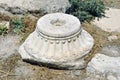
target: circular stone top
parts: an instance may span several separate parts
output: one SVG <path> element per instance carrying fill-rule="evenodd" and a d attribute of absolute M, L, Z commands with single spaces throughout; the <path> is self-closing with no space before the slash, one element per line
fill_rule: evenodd
<path fill-rule="evenodd" d="M 68 37 L 75 34 L 76 33 L 80 31 L 81 31 L 81 25 L 79 19 L 71 15 L 66 14 L 62 13 L 51 13 L 53 14 L 48 14 L 40 18 L 37 23 L 37 28 L 36 29 L 41 33 L 45 35 L 50 37 L 61 38 Z"/>

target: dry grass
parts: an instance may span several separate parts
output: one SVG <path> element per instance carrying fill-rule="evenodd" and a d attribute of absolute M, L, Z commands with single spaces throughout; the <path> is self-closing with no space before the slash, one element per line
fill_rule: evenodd
<path fill-rule="evenodd" d="M 109 33 L 104 31 L 96 27 L 95 25 L 87 23 L 83 23 L 83 25 L 82 25 L 84 29 L 90 33 L 93 37 L 95 41 L 94 47 L 93 48 L 90 54 L 86 59 L 87 62 L 89 62 L 94 55 L 99 52 L 102 47 L 106 44 L 108 43 L 108 39 L 106 38 L 111 34 Z"/>
<path fill-rule="evenodd" d="M 93 58 L 95 54 L 99 53 L 102 48 L 106 45 L 110 44 L 111 45 L 120 45 L 120 33 L 116 32 L 111 32 L 113 33 L 106 32 L 104 31 L 92 24 L 87 23 L 83 23 L 83 25 L 82 25 L 84 29 L 90 33 L 93 37 L 95 41 L 94 47 L 93 48 L 91 52 L 90 51 L 90 55 L 86 58 L 87 63 L 88 62 Z M 108 36 L 112 36 L 110 35 L 115 35 L 119 38 L 118 39 L 111 42 L 108 40 Z"/>
<path fill-rule="evenodd" d="M 20 60 L 20 56 L 17 54 L 15 54 L 11 56 L 2 62 L 4 62 L 5 63 L 0 63 L 1 68 L 0 71 L 1 76 L 0 74 L 0 80 L 9 80 L 9 78 L 7 77 L 12 76 L 16 76 L 13 72 L 12 74 L 12 69 L 13 71 L 15 67 L 18 60 Z"/>
<path fill-rule="evenodd" d="M 33 32 L 36 26 L 37 20 L 36 18 L 32 18 L 28 16 L 24 16 L 26 17 L 22 17 L 24 18 L 22 19 L 26 29 L 26 33 L 29 32 L 29 33 Z"/>
<path fill-rule="evenodd" d="M 106 6 L 115 8 L 119 8 L 120 10 L 120 0 L 104 0 L 106 5 Z"/>
<path fill-rule="evenodd" d="M 23 17 L 22 21 L 23 19 L 23 23 L 25 26 L 25 32 L 23 37 L 21 41 L 22 44 L 26 38 L 27 38 L 30 33 L 34 31 L 36 26 L 37 20 L 36 18 L 32 18 L 30 17 L 27 16 Z"/>
<path fill-rule="evenodd" d="M 8 21 L 12 18 L 10 16 L 3 14 L 0 13 L 0 20 L 3 20 Z"/>

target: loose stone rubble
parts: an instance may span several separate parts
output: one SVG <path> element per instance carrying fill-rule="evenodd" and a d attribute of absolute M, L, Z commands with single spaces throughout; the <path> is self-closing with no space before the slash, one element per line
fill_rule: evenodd
<path fill-rule="evenodd" d="M 24 14 L 22 15 L 26 14 L 24 15 L 29 14 L 36 14 L 43 15 L 47 13 L 60 12 L 65 12 L 66 10 L 70 5 L 68 0 L 18 0 L 20 1 L 16 0 L 0 0 L 0 13 L 4 13 L 5 12 L 6 14 L 6 11 L 8 15 L 8 13 L 11 14 L 9 13 L 16 14 Z"/>
<path fill-rule="evenodd" d="M 100 75 L 102 77 L 107 79 L 99 79 L 102 80 L 120 80 L 120 47 L 119 43 L 118 45 L 112 44 L 114 43 L 110 43 L 105 45 L 104 45 L 99 52 L 95 54 L 95 55 L 90 62 L 89 62 L 87 67 L 86 70 L 87 73 L 90 74 Z"/>
<path fill-rule="evenodd" d="M 105 76 L 103 77 L 107 77 L 107 80 L 120 80 L 120 76 L 119 78 L 120 74 L 120 56 L 116 57 L 113 57 L 106 55 L 98 53 L 99 54 L 96 54 L 94 58 L 88 63 L 87 72 L 88 72 L 101 75 L 101 74 Z"/>
<path fill-rule="evenodd" d="M 37 23 L 37 26 L 34 32 L 29 35 L 29 36 L 26 40 L 21 46 L 19 50 L 19 52 L 21 55 L 23 60 L 35 62 L 39 64 L 39 63 L 51 67 L 63 69 L 81 69 L 86 67 L 86 63 L 84 60 L 85 56 L 86 58 L 92 48 L 94 43 L 94 41 L 92 37 L 89 33 L 82 29 L 79 19 L 71 15 L 66 14 L 62 13 L 54 13 L 52 14 L 48 14 L 39 19 Z"/>

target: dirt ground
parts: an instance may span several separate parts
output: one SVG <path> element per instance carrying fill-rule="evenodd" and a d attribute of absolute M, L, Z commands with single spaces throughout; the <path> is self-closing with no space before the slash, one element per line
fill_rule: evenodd
<path fill-rule="evenodd" d="M 62 70 L 52 69 L 47 67 L 41 66 L 43 65 L 38 65 L 27 63 L 23 61 L 22 60 L 20 54 L 18 53 L 18 49 L 19 47 L 24 41 L 30 33 L 30 32 L 34 31 L 37 19 L 32 19 L 28 17 L 23 18 L 23 20 L 24 24 L 28 27 L 26 27 L 26 32 L 23 34 L 19 35 L 15 35 L 11 33 L 5 36 L 0 36 L 0 80 L 107 80 L 105 76 L 103 74 L 99 75 L 95 74 L 91 74 L 87 72 L 86 71 L 85 69 L 81 70 Z M 117 46 L 119 46 L 120 44 L 120 33 L 114 32 L 111 33 L 107 32 L 104 31 L 92 24 L 87 23 L 83 23 L 82 25 L 84 29 L 90 33 L 93 37 L 95 40 L 95 44 L 90 54 L 86 60 L 86 62 L 89 62 L 94 55 L 98 53 L 102 50 L 102 48 L 108 45 Z M 110 1 L 106 4 L 109 6 L 114 7 L 112 6 L 113 4 L 115 8 L 120 8 L 120 0 L 107 0 Z M 112 42 L 108 40 L 108 36 L 112 36 L 110 35 L 115 35 L 119 38 L 117 40 L 113 40 Z M 3 20 L 10 20 L 10 18 L 6 16 L 1 16 L 0 14 L 0 18 Z"/>
<path fill-rule="evenodd" d="M 109 7 L 116 8 L 120 9 L 120 0 L 105 0 L 106 5 Z"/>
<path fill-rule="evenodd" d="M 55 79 L 60 80 L 93 80 L 93 79 L 97 80 L 101 79 L 102 80 L 106 80 L 106 79 L 102 74 L 101 76 L 94 74 L 87 73 L 85 69 L 81 70 L 59 70 L 53 69 L 46 67 L 45 67 L 41 65 L 34 65 L 29 63 L 23 62 L 17 50 L 26 37 L 26 35 L 22 37 L 20 34 L 20 36 L 18 35 L 16 36 L 12 34 L 11 34 L 4 36 L 0 36 L 0 41 L 1 43 L 0 50 L 1 48 L 0 52 L 1 53 L 5 53 L 5 55 L 8 54 L 6 59 L 3 54 L 2 56 L 1 54 L 0 59 L 0 80 L 57 80 Z M 92 35 L 95 40 L 95 44 L 91 53 L 87 59 L 85 60 L 88 62 L 90 61 L 92 57 L 102 49 L 105 45 L 109 44 L 116 45 L 120 44 L 119 40 L 120 40 L 120 34 L 118 33 L 109 33 L 102 30 L 98 28 L 91 24 L 85 23 L 82 25 L 85 30 L 86 30 Z M 119 39 L 117 40 L 112 42 L 108 41 L 107 37 L 114 34 L 114 35 L 118 35 Z"/>

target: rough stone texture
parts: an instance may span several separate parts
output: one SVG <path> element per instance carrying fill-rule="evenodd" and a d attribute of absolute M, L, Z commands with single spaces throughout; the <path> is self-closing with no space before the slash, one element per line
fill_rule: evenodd
<path fill-rule="evenodd" d="M 101 75 L 107 79 L 104 80 L 120 80 L 120 76 L 119 78 L 120 74 L 120 45 L 110 44 L 110 43 L 104 46 L 103 47 L 99 52 L 99 53 L 96 54 L 93 58 L 88 64 L 88 67 L 86 69 L 87 73 L 89 73 Z"/>
<path fill-rule="evenodd" d="M 108 80 L 113 80 L 111 79 L 110 78 L 110 77 L 114 78 L 114 80 L 117 80 L 115 79 L 119 80 L 120 79 L 116 79 L 119 78 L 120 74 L 120 56 L 116 57 L 112 57 L 102 54 L 96 54 L 94 58 L 89 62 L 87 69 L 88 72 L 95 73 L 103 74 L 107 76 Z"/>
<path fill-rule="evenodd" d="M 108 75 L 110 76 L 107 76 L 107 80 L 119 80 L 117 78 L 112 75 Z"/>
<path fill-rule="evenodd" d="M 113 45 L 109 44 L 109 45 L 104 46 L 100 52 L 101 53 L 108 56 L 115 57 L 120 57 L 120 45 Z"/>
<path fill-rule="evenodd" d="M 0 60 L 3 59 L 3 60 L 7 58 L 18 51 L 19 46 L 18 45 L 20 40 L 20 36 L 16 35 L 18 36 L 6 35 L 8 36 L 0 36 Z"/>
<path fill-rule="evenodd" d="M 14 14 L 24 14 L 28 13 L 33 14 L 39 14 L 43 15 L 45 13 L 61 12 L 65 12 L 65 11 L 68 6 L 70 6 L 69 1 L 67 0 L 0 0 L 0 12 L 3 11 L 3 12 L 6 11 L 10 12 Z"/>
<path fill-rule="evenodd" d="M 96 24 L 97 26 L 105 31 L 110 32 L 115 32 L 113 31 L 118 32 L 120 32 L 120 24 L 119 26 L 120 20 L 120 14 L 119 16 L 120 12 L 120 9 L 109 8 L 109 10 L 106 10 L 106 17 L 102 18 L 98 20 L 96 19 L 94 22 L 95 26 Z"/>
<path fill-rule="evenodd" d="M 71 15 L 60 13 L 56 13 L 52 14 L 49 14 L 44 16 L 38 20 L 36 30 L 32 33 L 29 36 L 26 40 L 22 45 L 19 50 L 19 52 L 24 60 L 33 61 L 37 62 L 38 63 L 43 63 L 51 67 L 69 69 L 81 69 L 86 67 L 86 63 L 85 63 L 84 59 L 88 54 L 91 49 L 92 49 L 94 42 L 93 37 L 92 39 L 91 35 L 81 28 L 81 23 L 80 25 L 79 19 Z"/>

